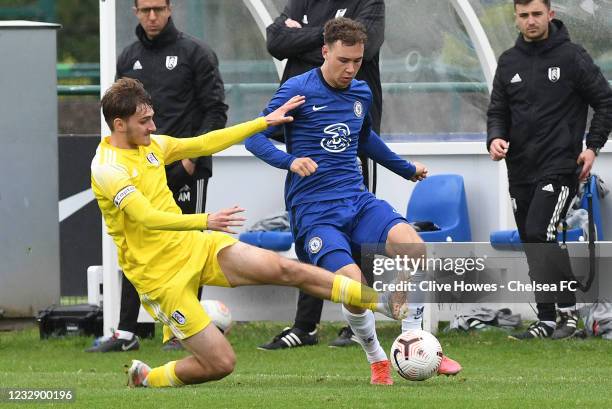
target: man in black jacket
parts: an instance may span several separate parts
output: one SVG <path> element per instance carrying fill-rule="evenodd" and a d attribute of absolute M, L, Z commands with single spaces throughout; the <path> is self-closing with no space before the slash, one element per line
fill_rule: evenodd
<path fill-rule="evenodd" d="M 270 54 L 279 60 L 286 60 L 286 66 L 281 80 L 281 84 L 290 78 L 304 73 L 323 64 L 322 48 L 323 44 L 323 27 L 328 20 L 338 17 L 346 17 L 360 22 L 366 27 L 368 39 L 365 49 L 363 63 L 356 78 L 367 82 L 373 94 L 373 102 L 371 110 L 372 129 L 379 134 L 380 130 L 382 110 L 382 93 L 379 64 L 379 52 L 384 40 L 385 20 L 385 7 L 384 0 L 337 0 L 324 2 L 313 0 L 289 0 L 283 12 L 267 29 L 267 47 Z M 318 343 L 317 331 L 316 327 L 320 320 L 323 304 L 322 300 L 300 292 L 294 325 L 280 333 L 269 343 L 260 346 L 261 349 L 273 350 L 314 344 Z M 354 344 L 352 330 L 348 327 L 342 328 L 337 339 L 331 342 L 330 346 L 345 346 Z M 364 156 L 361 160 L 365 183 L 370 189 L 368 159 Z M 308 262 L 307 256 L 301 257 L 298 251 L 298 259 Z M 283 135 L 276 135 L 275 139 L 283 140 Z"/>
<path fill-rule="evenodd" d="M 139 80 L 151 96 L 155 107 L 155 121 L 158 133 L 180 137 L 190 137 L 226 127 L 228 106 L 224 102 L 224 85 L 218 69 L 218 59 L 214 52 L 207 44 L 176 29 L 171 17 L 172 11 L 170 0 L 135 0 L 133 10 L 140 24 L 136 27 L 137 40 L 123 50 L 117 61 L 116 78 L 129 77 Z M 208 180 L 212 175 L 212 157 L 201 157 L 196 159 L 178 161 L 166 167 L 167 182 L 183 214 L 204 213 Z M 120 320 L 117 331 L 111 339 L 87 351 L 94 352 L 123 351 L 138 349 L 138 340 L 134 337 L 140 305 L 138 294 L 131 283 L 123 276 L 121 301 Z M 174 341 L 166 346 L 180 348 L 180 344 Z"/>
<path fill-rule="evenodd" d="M 612 127 L 612 91 L 607 81 L 586 51 L 580 46 L 571 42 L 567 29 L 562 22 L 556 19 L 549 0 L 514 0 L 516 23 L 521 33 L 514 46 L 500 56 L 489 107 L 487 147 L 493 160 L 505 159 L 508 170 L 509 187 L 515 218 L 521 239 L 524 243 L 532 281 L 559 285 L 562 280 L 573 280 L 568 252 L 557 244 L 557 229 L 576 193 L 578 182 L 588 176 L 597 155 L 605 143 Z M 575 308 L 575 293 L 568 291 L 547 295 L 543 292 L 535 292 L 539 320 L 530 326 L 526 332 L 514 335 L 514 339 L 552 338 L 557 339 L 574 336 L 578 319 Z M 595 111 L 586 140 L 586 150 L 583 145 L 589 105 Z M 559 322 L 556 321 L 555 302 L 559 310 Z"/>
<path fill-rule="evenodd" d="M 287 60 L 281 81 L 281 85 L 289 78 L 299 75 L 322 65 L 324 61 L 321 50 L 323 45 L 323 26 L 328 20 L 338 17 L 345 17 L 350 18 L 361 23 L 366 27 L 368 38 L 364 54 L 363 63 L 355 79 L 366 81 L 373 93 L 372 120 L 372 127 L 378 134 L 380 130 L 382 110 L 382 93 L 379 63 L 380 48 L 384 42 L 385 20 L 385 7 L 384 0 L 338 0 L 322 2 L 315 0 L 290 0 L 281 15 L 274 20 L 273 24 L 267 27 L 267 48 L 270 54 L 279 60 Z"/>

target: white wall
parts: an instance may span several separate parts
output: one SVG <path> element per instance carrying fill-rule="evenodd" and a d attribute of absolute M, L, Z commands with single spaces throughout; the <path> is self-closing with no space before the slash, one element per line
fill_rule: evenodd
<path fill-rule="evenodd" d="M 464 177 L 470 216 L 473 241 L 488 242 L 490 231 L 498 229 L 500 200 L 508 200 L 506 191 L 501 196 L 497 185 L 498 164 L 491 161 L 485 151 L 483 143 L 462 142 L 429 144 L 424 143 L 406 144 L 390 144 L 392 148 L 407 158 L 425 163 L 432 174 L 443 173 L 458 173 Z M 283 210 L 283 192 L 285 171 L 273 168 L 250 155 L 242 146 L 232 148 L 214 157 L 214 175 L 209 184 L 207 207 L 208 211 L 239 204 L 247 209 L 247 226 L 262 218 Z M 220 298 L 229 305 L 236 320 L 259 320 L 263 319 L 291 321 L 294 316 L 298 290 L 276 287 L 256 287 L 252 288 L 228 289 L 204 288 L 204 298 Z M 379 166 L 377 196 L 386 200 L 400 212 L 404 213 L 414 184 L 404 180 Z M 597 160 L 595 171 L 605 180 L 612 182 L 612 156 L 608 147 Z M 604 199 L 602 207 L 604 222 L 604 235 L 607 240 L 612 239 L 612 207 L 609 196 Z M 455 313 L 468 306 L 454 305 L 443 305 L 439 316 L 440 320 L 450 320 Z M 338 307 L 327 302 L 322 320 L 343 320 Z M 516 311 L 522 313 L 524 317 L 533 318 L 534 314 L 529 304 L 510 305 Z M 612 254 L 599 254 L 604 257 Z"/>

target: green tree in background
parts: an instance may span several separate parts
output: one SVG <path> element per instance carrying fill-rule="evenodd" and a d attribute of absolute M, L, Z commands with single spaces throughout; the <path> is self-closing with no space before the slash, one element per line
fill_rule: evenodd
<path fill-rule="evenodd" d="M 62 25 L 58 38 L 58 62 L 99 62 L 99 2 L 96 0 L 56 0 L 56 22 Z"/>
<path fill-rule="evenodd" d="M 0 0 L 0 20 L 20 19 L 62 24 L 62 28 L 58 33 L 58 62 L 62 63 L 81 62 L 99 62 L 99 7 L 98 0 Z"/>

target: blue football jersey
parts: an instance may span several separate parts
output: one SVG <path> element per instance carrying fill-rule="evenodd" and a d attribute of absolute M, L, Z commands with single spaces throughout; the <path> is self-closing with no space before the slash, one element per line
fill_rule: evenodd
<path fill-rule="evenodd" d="M 287 148 L 287 154 L 277 149 L 267 138 L 275 132 L 275 128 L 271 128 L 246 140 L 247 148 L 257 156 L 274 166 L 287 169 L 295 158 L 309 157 L 318 164 L 317 171 L 305 178 L 289 171 L 286 186 L 286 204 L 290 208 L 298 204 L 349 197 L 364 191 L 363 179 L 356 160 L 361 135 L 369 135 L 371 130 L 368 114 L 372 99 L 371 91 L 364 81 L 353 80 L 347 89 L 336 89 L 327 84 L 323 78 L 321 70 L 317 68 L 288 80 L 278 90 L 263 113 L 265 115 L 276 109 L 296 94 L 306 96 L 306 102 L 290 114 L 295 118 L 292 123 L 285 125 L 285 137 Z"/>
<path fill-rule="evenodd" d="M 278 90 L 263 113 L 265 115 L 275 110 L 295 95 L 304 95 L 307 101 L 301 106 L 290 113 L 294 118 L 293 122 L 285 125 L 285 139 L 288 153 L 283 152 L 274 146 L 268 139 L 277 129 L 271 128 L 246 140 L 247 149 L 270 165 L 287 170 L 296 158 L 309 157 L 317 163 L 318 167 L 314 174 L 303 178 L 292 172 L 288 173 L 285 189 L 286 204 L 289 209 L 299 204 L 350 197 L 364 191 L 363 179 L 357 163 L 357 152 L 363 152 L 371 159 L 404 178 L 409 180 L 414 176 L 416 169 L 414 165 L 392 152 L 377 134 L 371 130 L 369 111 L 372 100 L 372 94 L 367 84 L 362 81 L 353 80 L 347 89 L 335 89 L 325 82 L 321 70 L 317 68 L 288 80 Z"/>

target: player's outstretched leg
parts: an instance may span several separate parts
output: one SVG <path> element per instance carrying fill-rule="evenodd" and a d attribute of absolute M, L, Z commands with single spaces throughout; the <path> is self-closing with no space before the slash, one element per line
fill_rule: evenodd
<path fill-rule="evenodd" d="M 375 311 L 395 319 L 402 319 L 402 307 L 394 307 L 388 297 L 356 281 L 341 275 L 336 275 L 326 270 L 282 257 L 276 253 L 238 242 L 221 250 L 217 257 L 222 270 L 231 286 L 237 286 L 271 284 L 296 287 L 313 296 L 359 308 Z"/>
<path fill-rule="evenodd" d="M 392 384 L 387 357 L 377 340 L 375 331 L 373 311 L 378 311 L 394 318 L 401 318 L 400 308 L 392 303 L 390 298 L 387 294 L 380 295 L 375 291 L 353 278 L 361 278 L 361 271 L 353 264 L 340 269 L 335 275 L 326 270 L 280 257 L 275 253 L 241 243 L 237 243 L 222 250 L 218 255 L 219 263 L 227 279 L 232 286 L 244 285 L 267 284 L 294 286 L 314 296 L 347 305 L 350 309 L 343 309 L 346 317 L 365 350 L 372 368 L 372 384 Z M 354 267 L 355 271 L 349 270 Z"/>

